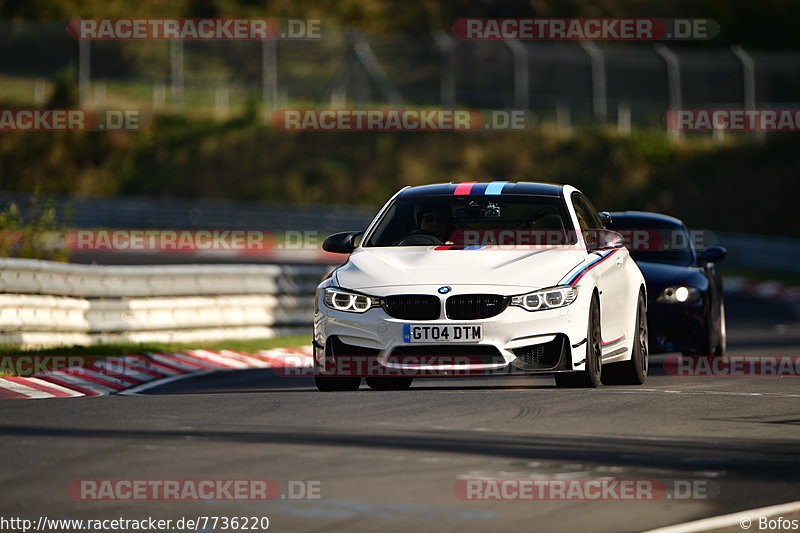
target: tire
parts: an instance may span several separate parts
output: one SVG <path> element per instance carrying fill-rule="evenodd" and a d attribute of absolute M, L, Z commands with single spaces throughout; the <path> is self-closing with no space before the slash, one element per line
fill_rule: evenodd
<path fill-rule="evenodd" d="M 724 300 L 720 305 L 720 325 L 718 331 L 717 344 L 711 355 L 720 356 L 725 354 L 727 350 L 727 331 L 725 311 Z"/>
<path fill-rule="evenodd" d="M 595 388 L 601 384 L 602 369 L 601 356 L 601 335 L 600 308 L 598 298 L 595 294 L 590 305 L 587 332 L 587 349 L 585 370 L 578 372 L 555 374 L 555 381 L 557 388 Z"/>
<path fill-rule="evenodd" d="M 315 384 L 319 391 L 327 392 L 340 391 L 355 391 L 359 389 L 361 381 L 361 377 L 327 377 L 315 376 Z"/>
<path fill-rule="evenodd" d="M 646 306 L 644 294 L 640 292 L 637 303 L 636 324 L 631 360 L 607 365 L 602 376 L 603 383 L 607 385 L 640 385 L 645 382 L 649 367 L 648 338 L 648 332 Z"/>
<path fill-rule="evenodd" d="M 413 377 L 367 377 L 366 382 L 369 387 L 374 390 L 384 391 L 393 390 L 405 390 L 409 389 L 413 381 Z"/>
<path fill-rule="evenodd" d="M 683 355 L 692 355 L 717 356 L 724 355 L 727 347 L 727 334 L 726 327 L 724 303 L 721 303 L 719 312 L 720 320 L 720 325 L 716 332 L 714 330 L 713 320 L 709 319 L 706 320 L 706 325 L 701 333 L 701 338 L 692 346 L 688 349 L 682 352 Z"/>

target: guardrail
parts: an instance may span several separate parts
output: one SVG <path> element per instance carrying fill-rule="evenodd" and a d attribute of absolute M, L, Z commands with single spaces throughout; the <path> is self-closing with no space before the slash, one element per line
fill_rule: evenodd
<path fill-rule="evenodd" d="M 85 345 L 114 342 L 198 342 L 234 338 L 266 338 L 279 335 L 309 333 L 313 314 L 313 292 L 320 280 L 332 267 L 324 265 L 293 266 L 271 265 L 194 265 L 114 266 L 83 265 L 24 259 L 0 259 L 0 344 L 27 346 Z"/>

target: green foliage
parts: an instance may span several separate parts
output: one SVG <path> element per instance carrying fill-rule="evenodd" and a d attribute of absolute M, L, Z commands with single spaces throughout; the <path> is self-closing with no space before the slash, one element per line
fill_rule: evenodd
<path fill-rule="evenodd" d="M 547 181 L 573 184 L 586 192 L 597 208 L 656 210 L 682 218 L 693 227 L 800 237 L 800 227 L 791 222 L 795 198 L 800 196 L 798 137 L 773 133 L 761 144 L 746 134 L 730 135 L 724 145 L 715 144 L 709 135 L 688 135 L 683 142 L 671 143 L 661 128 L 638 130 L 626 137 L 609 128 L 585 128 L 563 133 L 546 126 L 527 131 L 454 133 L 448 132 L 361 133 L 355 132 L 279 132 L 249 115 L 226 122 L 171 116 L 158 117 L 144 130 L 137 132 L 50 132 L 0 136 L 0 189 L 25 191 L 39 186 L 42 191 L 99 195 L 114 194 L 220 198 L 274 202 L 358 204 L 378 206 L 400 187 L 435 182 L 502 179 Z"/>
<path fill-rule="evenodd" d="M 67 20 L 72 18 L 177 17 L 261 17 L 319 19 L 327 25 L 353 27 L 376 33 L 399 32 L 426 32 L 432 30 L 449 30 L 456 19 L 466 17 L 615 17 L 712 18 L 720 24 L 720 36 L 707 42 L 699 41 L 693 44 L 716 46 L 734 44 L 759 48 L 797 48 L 800 44 L 800 33 L 796 31 L 796 21 L 800 16 L 800 2 L 793 0 L 689 0 L 596 0 L 592 2 L 577 0 L 523 0 L 489 1 L 451 0 L 447 2 L 428 0 L 405 2 L 394 0 L 229 0 L 138 0 L 134 5 L 128 0 L 5 0 L 0 3 L 0 19 L 14 19 Z"/>
<path fill-rule="evenodd" d="M 59 109 L 70 108 L 77 108 L 79 104 L 79 94 L 77 76 L 77 70 L 73 64 L 57 71 L 54 77 L 54 89 L 47 106 L 49 108 Z"/>
<path fill-rule="evenodd" d="M 0 257 L 12 257 L 58 261 L 67 261 L 70 253 L 65 241 L 67 226 L 63 219 L 68 218 L 67 214 L 59 218 L 52 196 L 45 196 L 35 193 L 30 196 L 28 204 L 24 210 L 17 205 L 13 203 L 4 211 L 0 212 Z"/>

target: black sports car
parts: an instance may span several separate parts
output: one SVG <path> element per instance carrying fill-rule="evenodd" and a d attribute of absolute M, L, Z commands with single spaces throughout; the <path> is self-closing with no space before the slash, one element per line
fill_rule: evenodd
<path fill-rule="evenodd" d="M 648 294 L 648 322 L 651 353 L 677 351 L 686 354 L 721 355 L 726 351 L 726 328 L 722 281 L 715 264 L 727 256 L 727 250 L 719 246 L 709 246 L 700 253 L 696 250 L 692 236 L 681 220 L 665 215 L 647 212 L 627 211 L 610 213 L 605 226 L 623 234 L 631 254 L 644 276 Z"/>

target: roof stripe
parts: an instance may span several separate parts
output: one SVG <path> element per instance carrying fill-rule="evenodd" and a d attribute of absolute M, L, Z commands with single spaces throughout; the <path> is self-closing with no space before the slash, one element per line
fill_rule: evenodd
<path fill-rule="evenodd" d="M 458 184 L 454 191 L 453 195 L 469 195 L 473 187 L 477 182 L 471 181 L 473 182 L 465 182 Z"/>
<path fill-rule="evenodd" d="M 506 184 L 510 182 L 506 181 L 492 181 L 487 187 L 484 194 L 489 195 L 498 195 L 502 193 L 503 188 Z"/>

